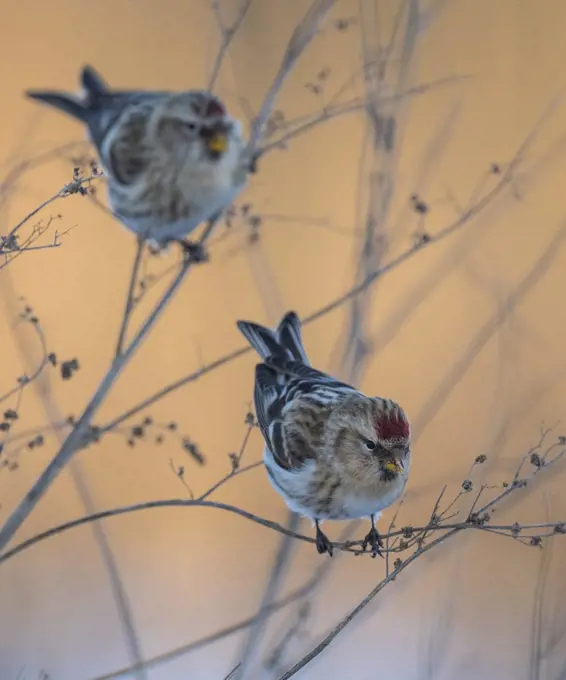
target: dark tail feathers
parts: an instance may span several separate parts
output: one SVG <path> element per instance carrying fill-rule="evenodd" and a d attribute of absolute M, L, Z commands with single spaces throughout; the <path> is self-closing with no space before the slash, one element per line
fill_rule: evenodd
<path fill-rule="evenodd" d="M 309 366 L 309 361 L 303 346 L 301 332 L 301 323 L 298 315 L 290 310 L 281 320 L 276 330 L 270 329 L 253 322 L 243 321 L 238 321 L 237 326 L 250 344 L 264 360 L 271 356 L 296 360 Z"/>
<path fill-rule="evenodd" d="M 110 89 L 106 83 L 97 71 L 93 67 L 86 65 L 83 69 L 81 75 L 81 84 L 84 89 L 90 105 L 94 105 L 99 98 L 109 93 Z"/>
<path fill-rule="evenodd" d="M 97 108 L 99 99 L 109 93 L 109 88 L 101 77 L 92 67 L 87 65 L 83 69 L 81 75 L 81 82 L 84 92 L 82 96 L 76 96 L 62 92 L 52 91 L 37 91 L 31 90 L 26 92 L 27 96 L 38 101 L 45 103 L 58 109 L 86 123 L 89 112 Z"/>

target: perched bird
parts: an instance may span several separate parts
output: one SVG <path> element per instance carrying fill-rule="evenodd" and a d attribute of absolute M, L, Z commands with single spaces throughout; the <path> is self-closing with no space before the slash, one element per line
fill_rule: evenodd
<path fill-rule="evenodd" d="M 322 519 L 340 520 L 369 517 L 372 526 L 362 544 L 363 551 L 370 545 L 374 558 L 384 545 L 374 524 L 381 511 L 398 499 L 405 487 L 411 458 L 410 427 L 406 414 L 396 402 L 382 397 L 368 397 L 353 387 L 311 367 L 302 343 L 300 321 L 296 313 L 288 311 L 275 331 L 249 321 L 237 321 L 238 328 L 264 361 L 256 366 L 254 396 L 256 416 L 265 441 L 264 460 L 270 481 L 292 510 L 313 519 L 316 526 L 316 546 L 319 553 L 333 552 L 332 544 L 320 528 L 319 523 Z"/>
<path fill-rule="evenodd" d="M 209 221 L 207 233 L 244 186 L 253 164 L 246 157 L 240 122 L 229 116 L 221 100 L 208 91 L 192 90 L 184 92 L 112 90 L 92 67 L 86 66 L 82 71 L 81 79 L 84 92 L 78 96 L 52 91 L 27 91 L 29 97 L 57 108 L 86 124 L 89 138 L 96 150 L 108 180 L 109 202 L 114 213 L 126 227 L 151 242 L 160 250 L 173 240 L 184 243 L 188 252 L 196 255 L 200 248 L 182 239 L 204 222 Z"/>

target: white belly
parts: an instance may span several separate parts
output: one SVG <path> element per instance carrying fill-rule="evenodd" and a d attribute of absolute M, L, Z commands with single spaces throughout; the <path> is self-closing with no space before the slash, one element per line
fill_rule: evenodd
<path fill-rule="evenodd" d="M 236 198 L 245 185 L 247 178 L 247 171 L 241 167 L 241 144 L 234 143 L 222 159 L 214 163 L 189 160 L 181 167 L 176 169 L 173 164 L 160 171 L 155 169 L 152 174 L 152 190 L 148 191 L 147 177 L 141 178 L 137 185 L 125 187 L 110 182 L 109 189 L 109 201 L 116 215 L 127 228 L 158 242 L 185 238 L 200 225 L 216 215 L 223 212 Z M 171 200 L 171 187 L 187 207 L 187 215 L 175 220 L 163 218 L 159 216 L 167 213 Z M 147 213 L 143 217 L 135 213 Z M 135 216 L 129 217 L 130 211 Z"/>
<path fill-rule="evenodd" d="M 358 494 L 345 493 L 341 500 L 341 516 L 335 519 L 353 519 L 367 517 L 373 514 L 377 520 L 382 511 L 391 505 L 398 499 L 402 492 L 404 487 L 404 482 L 399 483 L 394 481 L 383 485 L 383 489 L 378 496 L 366 496 Z"/>
<path fill-rule="evenodd" d="M 381 511 L 393 504 L 400 496 L 404 489 L 406 481 L 405 477 L 399 477 L 395 480 L 387 482 L 379 482 L 377 486 L 373 483 L 371 492 L 364 493 L 358 489 L 351 491 L 347 484 L 342 484 L 335 492 L 329 505 L 321 509 L 320 497 L 316 495 L 316 464 L 309 460 L 299 471 L 288 471 L 281 468 L 276 464 L 270 451 L 266 448 L 264 452 L 264 460 L 268 473 L 268 477 L 273 487 L 284 499 L 290 509 L 304 516 L 316 519 L 347 520 L 379 515 Z"/>

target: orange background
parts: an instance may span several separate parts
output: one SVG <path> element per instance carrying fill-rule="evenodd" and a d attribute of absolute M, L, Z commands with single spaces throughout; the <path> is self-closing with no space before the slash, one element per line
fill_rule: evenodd
<path fill-rule="evenodd" d="M 508 299 L 564 225 L 565 104 L 559 99 L 529 148 L 512 187 L 464 229 L 401 265 L 372 288 L 365 323 L 374 348 L 358 382 L 366 392 L 398 399 L 411 417 L 417 438 L 401 524 L 424 522 L 443 484 L 452 498 L 476 454 L 489 455 L 478 479 L 495 483 L 509 477 L 518 457 L 539 439 L 542 424 L 554 426 L 564 416 L 565 258 L 562 239 L 515 306 Z M 193 272 L 104 405 L 96 422 L 106 422 L 165 384 L 242 345 L 234 320 L 244 317 L 272 324 L 289 307 L 306 316 L 351 287 L 362 239 L 372 157 L 363 116 L 353 114 L 322 126 L 264 158 L 244 197 L 264 217 L 259 245 L 248 245 L 243 224 L 213 249 L 211 263 Z M 563 86 L 565 4 L 559 0 L 462 0 L 428 5 L 439 13 L 419 34 L 408 81 L 412 85 L 453 77 L 451 81 L 405 101 L 400 122 L 394 199 L 385 229 L 390 245 L 386 260 L 409 247 L 419 219 L 410 209 L 409 196 L 417 191 L 432 207 L 424 225 L 432 235 L 455 219 L 452 196 L 464 205 L 476 188 L 490 188 L 489 164 L 506 164 Z M 543 552 L 491 535 L 465 535 L 410 566 L 299 678 L 523 678 L 531 662 L 536 579 L 545 558 L 550 560 L 542 629 L 545 657 L 535 678 L 559 679 L 566 669 L 563 571 L 566 545 L 561 538 Z M 174 89 L 205 86 L 219 41 L 211 9 L 202 0 L 127 0 L 4 3 L 1 47 L 3 101 L 0 137 L 5 176 L 17 162 L 83 136 L 72 120 L 22 98 L 27 87 L 75 89 L 80 65 L 91 62 L 115 87 Z M 14 434 L 48 422 L 39 393 L 45 394 L 52 416 L 78 414 L 108 366 L 115 345 L 134 249 L 134 238 L 86 198 L 72 195 L 42 212 L 42 219 L 61 213 L 56 229 L 72 228 L 60 248 L 27 253 L 0 272 L 2 365 L 0 395 L 41 356 L 30 326 L 16 322 L 23 295 L 38 315 L 49 349 L 63 359 L 79 358 L 81 368 L 72 380 L 63 382 L 54 368 L 25 392 Z M 280 536 L 236 516 L 212 509 L 161 509 L 110 519 L 102 524 L 146 660 L 255 613 Z M 27 680 L 45 669 L 53 680 L 93 680 L 132 663 L 98 538 L 91 525 L 56 536 L 0 566 L 0 679 L 13 680 L 24 666 Z M 169 466 L 185 465 L 185 480 L 199 494 L 229 470 L 228 452 L 238 449 L 244 436 L 255 361 L 250 354 L 173 393 L 147 411 L 159 423 L 175 420 L 208 457 L 203 469 L 190 460 L 172 436 L 160 448 L 151 442 L 126 447 L 127 430 L 79 454 L 18 533 L 19 540 L 89 511 L 188 494 Z M 309 3 L 266 0 L 254 3 L 224 65 L 218 91 L 238 117 L 257 110 L 279 64 L 287 39 Z M 295 70 L 276 104 L 289 118 L 312 112 L 362 65 L 360 21 L 344 31 L 335 30 L 336 19 L 359 17 L 360 2 L 338 2 L 319 37 Z M 281 670 L 289 667 L 384 576 L 382 561 L 343 555 L 321 585 L 302 635 L 287 648 Z M 35 168 L 20 178 L 3 207 L 1 234 L 71 179 L 72 164 L 67 156 Z M 149 680 L 222 679 L 234 664 L 243 638 L 237 636 L 149 669 Z M 560 467 L 498 513 L 500 522 L 566 520 Z M 286 510 L 260 468 L 229 482 L 216 498 L 283 523 Z M 341 338 L 351 308 L 346 305 L 305 328 L 305 341 L 314 365 L 340 374 Z M 42 449 L 22 452 L 18 471 L 0 470 L 1 521 L 53 456 L 58 439 L 51 435 Z M 285 590 L 303 582 L 322 561 L 312 546 L 297 543 Z M 388 38 L 398 3 L 381 3 L 378 22 L 363 1 L 365 36 Z M 268 651 L 294 619 L 294 608 L 273 618 L 266 639 Z M 331 70 L 321 98 L 306 87 L 325 66 Z M 255 430 L 243 461 L 259 460 L 263 443 Z M 174 263 L 173 254 L 149 265 L 156 270 Z M 394 81 L 400 50 L 397 43 L 390 66 Z M 238 3 L 225 2 L 227 20 Z M 337 536 L 340 526 L 327 525 L 330 536 Z"/>

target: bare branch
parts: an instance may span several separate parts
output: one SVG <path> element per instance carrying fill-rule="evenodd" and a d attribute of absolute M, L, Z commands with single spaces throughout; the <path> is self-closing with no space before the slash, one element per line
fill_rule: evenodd
<path fill-rule="evenodd" d="M 418 253 L 456 233 L 493 204 L 513 182 L 517 168 L 523 160 L 545 122 L 557 109 L 563 97 L 563 92 L 554 98 L 520 146 L 515 155 L 502 173 L 499 165 L 496 173 L 499 179 L 495 186 L 474 204 L 468 206 L 455 220 L 435 234 L 410 247 L 384 265 L 369 273 L 364 280 L 336 299 L 304 318 L 304 324 L 308 324 L 335 310 L 373 284 L 382 277 L 408 261 Z M 232 352 L 162 388 L 108 423 L 101 428 L 101 433 L 107 432 L 139 412 L 185 385 L 195 381 L 212 371 L 252 351 L 250 347 L 246 346 Z"/>
<path fill-rule="evenodd" d="M 428 238 L 425 242 L 414 244 L 382 266 L 367 275 L 364 280 L 331 302 L 304 318 L 303 323 L 306 325 L 322 317 L 338 308 L 376 282 L 380 278 L 393 271 L 427 248 L 447 238 L 466 226 L 508 188 L 514 176 L 513 171 L 520 161 L 518 154 L 509 165 L 493 189 L 474 205 L 469 207 L 465 212 L 436 234 Z M 236 350 L 188 375 L 181 378 L 166 386 L 101 427 L 102 433 L 108 432 L 121 423 L 185 385 L 194 382 L 208 373 L 237 359 L 253 350 L 247 346 Z M 526 148 L 524 143 L 520 149 Z"/>
<path fill-rule="evenodd" d="M 308 592 L 303 594 L 296 604 L 296 612 L 290 624 L 280 639 L 272 648 L 263 664 L 263 668 L 275 673 L 282 663 L 283 657 L 287 649 L 293 641 L 299 637 L 302 628 L 307 626 L 309 616 L 314 610 L 315 597 L 338 564 L 343 553 L 339 553 L 331 560 L 323 560 L 321 566 L 317 568 L 315 584 Z M 338 542 L 345 542 L 349 540 L 354 530 L 360 526 L 360 520 L 349 521 L 339 535 Z"/>
<path fill-rule="evenodd" d="M 393 571 L 390 575 L 385 577 L 343 620 L 310 652 L 306 655 L 290 669 L 281 676 L 278 680 L 288 680 L 328 647 L 331 643 L 366 606 L 390 583 L 406 568 L 419 557 L 435 547 L 458 533 L 459 529 L 454 529 L 435 539 L 420 550 L 412 555 Z"/>
<path fill-rule="evenodd" d="M 465 521 L 454 523 L 446 522 L 447 509 L 439 511 L 440 503 L 444 490 L 440 495 L 428 524 L 417 527 L 403 527 L 381 535 L 385 539 L 400 536 L 411 539 L 389 550 L 389 552 L 403 552 L 417 545 L 420 551 L 427 536 L 439 532 L 461 531 L 470 529 L 502 534 L 515 540 L 524 531 L 540 532 L 545 536 L 566 534 L 566 522 L 562 520 L 548 523 L 521 525 L 518 532 L 516 523 L 511 525 L 488 525 L 492 508 L 499 504 L 510 495 L 527 486 L 529 482 L 544 470 L 557 464 L 566 455 L 566 439 L 560 436 L 557 442 L 549 446 L 546 452 L 536 458 L 533 471 L 521 477 L 514 478 L 511 484 L 506 483 L 502 484 L 502 490 L 475 512 L 476 517 L 469 516 Z M 153 508 L 174 507 L 194 507 L 213 508 L 226 511 L 237 515 L 280 533 L 308 543 L 315 544 L 316 540 L 310 536 L 301 535 L 277 523 L 258 516 L 230 504 L 205 500 L 169 499 L 150 501 L 99 512 L 56 526 L 33 537 L 0 554 L 0 564 L 37 543 L 76 527 L 106 518 Z M 335 549 L 358 554 L 364 554 L 361 548 L 362 540 L 332 543 Z M 461 484 L 465 491 L 471 491 L 473 486 L 467 479 Z M 555 448 L 557 443 L 561 449 L 549 460 L 547 453 Z M 260 466 L 256 464 L 245 468 L 250 470 Z M 454 500 L 447 507 L 453 507 Z M 521 469 L 521 461 L 517 469 Z"/>
<path fill-rule="evenodd" d="M 343 103 L 324 107 L 321 113 L 303 117 L 295 121 L 290 121 L 280 132 L 282 133 L 273 140 L 262 145 L 257 152 L 256 158 L 260 158 L 267 153 L 276 149 L 286 148 L 289 142 L 295 138 L 311 130 L 319 125 L 330 121 L 336 118 L 362 111 L 366 106 L 365 100 L 355 98 Z M 425 93 L 434 88 L 462 80 L 463 77 L 449 77 L 409 88 L 396 94 L 380 96 L 377 101 L 378 105 L 391 104 L 399 100 Z"/>
<path fill-rule="evenodd" d="M 4 238 L 7 243 L 14 238 L 23 225 L 30 221 L 34 216 L 59 199 L 68 197 L 77 194 L 82 194 L 86 195 L 86 187 L 90 186 L 92 182 L 98 179 L 103 175 L 97 171 L 96 173 L 85 177 L 77 177 L 71 182 L 66 185 L 56 193 L 42 203 L 36 208 L 30 212 L 12 228 L 8 235 Z"/>
<path fill-rule="evenodd" d="M 251 5 L 252 0 L 243 0 L 240 8 L 237 13 L 236 19 L 228 27 L 224 26 L 220 13 L 219 4 L 219 0 L 213 0 L 212 7 L 214 13 L 221 32 L 221 44 L 214 63 L 208 87 L 209 91 L 213 91 L 224 59 L 233 39 L 240 28 Z"/>
<path fill-rule="evenodd" d="M 247 150 L 253 160 L 258 145 L 263 134 L 264 128 L 271 113 L 277 96 L 287 77 L 306 48 L 318 32 L 320 26 L 331 8 L 337 0 L 314 0 L 303 19 L 295 29 L 289 41 L 279 69 L 253 123 Z"/>
<path fill-rule="evenodd" d="M 46 468 L 20 503 L 10 515 L 0 530 L 0 551 L 4 549 L 19 527 L 32 511 L 38 502 L 61 471 L 77 451 L 90 443 L 88 429 L 92 418 L 95 414 L 116 380 L 145 338 L 161 314 L 184 280 L 189 270 L 191 263 L 189 259 L 183 263 L 179 272 L 147 318 L 127 348 L 120 356 L 116 357 L 75 426 L 64 442 L 59 451 Z"/>
<path fill-rule="evenodd" d="M 255 615 L 194 641 L 164 653 L 144 662 L 143 667 L 149 669 L 167 663 L 185 655 L 231 636 L 248 628 L 256 622 L 258 616 Z M 302 585 L 270 606 L 268 615 L 270 616 L 299 600 L 309 596 L 321 581 L 333 562 L 324 560 L 320 566 L 315 569 L 311 577 Z M 132 666 L 98 677 L 92 680 L 115 680 L 121 677 L 128 676 L 140 668 Z"/>
<path fill-rule="evenodd" d="M 125 309 L 119 334 L 115 355 L 117 357 L 122 354 L 124 341 L 134 304 L 136 284 L 143 253 L 144 246 L 144 242 L 142 238 L 138 236 L 137 241 L 137 247 L 128 290 Z"/>
<path fill-rule="evenodd" d="M 277 680 L 288 680 L 328 647 L 332 642 L 367 605 L 391 582 L 407 567 L 422 555 L 467 528 L 469 523 L 465 522 L 458 525 L 441 525 L 446 532 L 426 544 L 419 542 L 417 550 L 403 561 L 397 560 L 395 564 L 395 571 L 388 575 L 345 617 L 332 630 L 317 646 Z M 502 491 L 493 499 L 482 507 L 476 514 L 488 521 L 487 511 L 497 505 L 510 494 L 525 487 L 530 479 L 536 476 L 544 466 L 557 463 L 564 455 L 566 448 L 562 450 L 552 461 L 545 462 L 540 468 L 536 463 L 534 470 L 528 478 L 523 478 Z M 524 528 L 515 523 L 510 529 L 510 535 L 517 538 Z M 551 535 L 566 533 L 566 526 L 555 525 Z M 476 525 L 480 528 L 497 532 L 498 527 L 493 526 L 487 527 L 479 521 Z M 527 545 L 540 545 L 541 536 L 534 536 Z M 522 462 L 517 469 L 520 470 Z"/>
<path fill-rule="evenodd" d="M 240 467 L 242 458 L 249 440 L 251 432 L 254 427 L 254 422 L 251 422 L 248 426 L 243 442 L 238 453 L 236 454 L 230 454 L 230 458 L 232 466 L 231 471 L 212 486 L 198 498 L 203 501 L 229 480 L 238 475 L 255 468 L 263 465 L 263 461 L 259 461 L 251 464 L 244 467 Z"/>
<path fill-rule="evenodd" d="M 15 395 L 20 394 L 25 387 L 37 379 L 49 364 L 49 359 L 47 347 L 43 331 L 36 317 L 30 312 L 24 311 L 21 316 L 24 321 L 28 322 L 36 334 L 40 344 L 41 356 L 39 363 L 33 372 L 29 375 L 24 374 L 17 379 L 17 385 L 6 393 L 0 396 L 0 404 L 11 398 Z"/>
<path fill-rule="evenodd" d="M 439 495 L 432 513 L 430 523 L 422 527 L 403 527 L 399 530 L 389 531 L 385 538 L 403 536 L 412 540 L 416 550 L 404 561 L 396 560 L 393 570 L 370 592 L 366 598 L 325 637 L 323 641 L 279 679 L 285 680 L 293 675 L 327 647 L 332 641 L 374 597 L 404 569 L 418 557 L 458 533 L 468 529 L 474 529 L 506 536 L 528 545 L 540 545 L 541 538 L 566 535 L 566 522 L 549 522 L 534 524 L 491 525 L 486 514 L 511 494 L 526 487 L 529 481 L 541 472 L 562 459 L 566 451 L 564 436 L 542 449 L 549 430 L 543 430 L 539 443 L 529 450 L 532 469 L 526 476 L 520 476 L 524 455 L 520 459 L 512 484 L 505 484 L 495 497 L 488 501 L 464 522 L 454 524 L 441 521 L 453 501 L 445 509 L 439 510 L 444 492 Z M 17 546 L 0 557 L 1 562 L 39 541 L 73 527 L 106 517 L 151 507 L 184 506 L 212 507 L 232 512 L 289 536 L 314 544 L 314 539 L 298 535 L 288 529 L 226 504 L 207 501 L 182 501 L 177 500 L 152 502 L 100 513 L 56 527 Z M 143 664 L 143 668 L 174 658 L 181 654 L 242 629 L 259 618 L 254 618 L 174 651 Z M 361 542 L 335 543 L 335 547 L 354 552 L 353 546 Z M 116 678 L 127 672 L 138 670 L 139 666 L 108 675 L 104 679 Z M 423 542 L 427 534 L 441 532 L 437 537 L 425 544 Z M 410 545 L 400 543 L 394 552 L 401 552 L 410 549 Z M 471 480 L 464 480 L 465 490 L 472 490 Z M 481 456 L 476 459 L 472 468 L 486 460 Z M 264 610 L 272 612 L 283 603 L 278 603 Z M 550 453 L 557 449 L 557 453 L 551 458 Z M 468 477 L 473 476 L 470 470 Z"/>
<path fill-rule="evenodd" d="M 265 623 L 271 609 L 272 604 L 281 585 L 291 556 L 293 545 L 292 536 L 287 532 L 283 537 L 273 564 L 255 622 L 250 628 L 247 639 L 241 653 L 237 676 L 243 680 L 247 680 L 252 674 L 252 670 L 259 654 L 259 650 L 265 630 Z M 289 532 L 296 533 L 300 523 L 300 515 L 288 510 L 286 527 Z"/>

